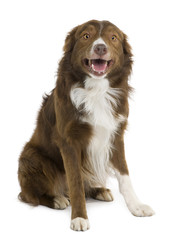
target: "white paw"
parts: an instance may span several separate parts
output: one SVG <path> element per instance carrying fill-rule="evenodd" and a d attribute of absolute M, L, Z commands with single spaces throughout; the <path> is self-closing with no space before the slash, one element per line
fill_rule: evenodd
<path fill-rule="evenodd" d="M 87 219 L 82 218 L 78 217 L 74 219 L 71 221 L 71 223 L 70 228 L 75 231 L 85 231 L 89 229 L 90 227 L 89 220 Z"/>
<path fill-rule="evenodd" d="M 147 205 L 139 203 L 138 204 L 130 205 L 128 205 L 128 207 L 130 211 L 134 216 L 141 217 L 145 217 L 154 215 L 155 213 L 152 209 L 152 208 Z"/>
<path fill-rule="evenodd" d="M 96 197 L 97 200 L 104 201 L 113 201 L 114 199 L 112 194 L 110 190 L 106 190 L 103 192 L 99 193 Z"/>
<path fill-rule="evenodd" d="M 58 196 L 54 198 L 54 207 L 55 209 L 59 209 L 63 210 L 64 209 L 70 204 L 67 198 L 63 196 Z"/>

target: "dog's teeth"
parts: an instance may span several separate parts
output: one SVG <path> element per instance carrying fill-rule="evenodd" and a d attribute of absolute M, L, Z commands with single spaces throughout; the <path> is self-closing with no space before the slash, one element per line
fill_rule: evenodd
<path fill-rule="evenodd" d="M 93 64 L 91 66 L 94 71 L 96 71 Z"/>

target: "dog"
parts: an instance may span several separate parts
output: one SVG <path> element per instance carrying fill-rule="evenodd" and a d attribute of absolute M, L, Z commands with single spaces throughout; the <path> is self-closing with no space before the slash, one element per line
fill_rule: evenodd
<path fill-rule="evenodd" d="M 27 142 L 20 156 L 19 161 L 18 176 L 21 189 L 19 196 L 21 200 L 35 206 L 40 204 L 55 209 L 65 209 L 71 202 L 71 229 L 78 231 L 85 231 L 90 227 L 86 210 L 86 198 L 88 197 L 103 201 L 112 201 L 113 197 L 111 191 L 106 188 L 106 181 L 109 175 L 113 172 L 117 179 L 119 184 L 119 188 L 131 213 L 136 216 L 142 217 L 154 215 L 154 211 L 148 205 L 142 204 L 134 192 L 130 179 L 127 164 L 125 159 L 124 142 L 124 133 L 126 128 L 129 111 L 128 100 L 131 89 L 128 83 L 128 77 L 130 76 L 133 62 L 131 48 L 128 42 L 126 35 L 113 24 L 108 21 L 102 21 L 92 20 L 74 28 L 67 36 L 65 41 L 63 57 L 59 63 L 56 86 L 52 91 L 50 95 L 45 96 L 38 116 L 36 128 L 29 142 Z"/>

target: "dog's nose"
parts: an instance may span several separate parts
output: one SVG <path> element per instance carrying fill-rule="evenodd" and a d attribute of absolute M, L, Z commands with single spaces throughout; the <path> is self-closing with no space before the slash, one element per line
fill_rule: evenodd
<path fill-rule="evenodd" d="M 95 44 L 94 51 L 96 54 L 101 56 L 106 54 L 107 53 L 107 49 L 106 45 L 102 44 L 97 44 L 96 46 Z"/>

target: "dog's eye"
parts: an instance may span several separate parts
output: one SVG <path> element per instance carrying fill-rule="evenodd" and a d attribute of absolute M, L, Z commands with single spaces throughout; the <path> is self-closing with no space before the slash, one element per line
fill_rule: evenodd
<path fill-rule="evenodd" d="M 86 40 L 91 36 L 87 33 L 83 35 L 83 38 Z"/>
<path fill-rule="evenodd" d="M 113 40 L 111 41 L 116 41 L 117 39 L 116 35 L 113 35 L 111 39 Z"/>

